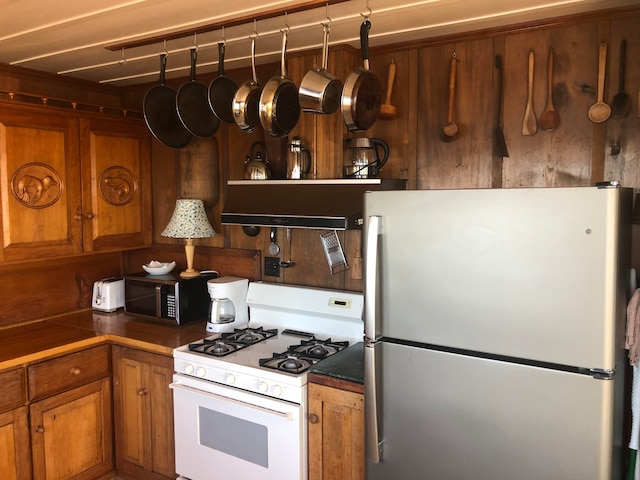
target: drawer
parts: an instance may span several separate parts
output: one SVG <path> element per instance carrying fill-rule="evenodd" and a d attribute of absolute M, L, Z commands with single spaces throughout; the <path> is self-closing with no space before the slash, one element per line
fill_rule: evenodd
<path fill-rule="evenodd" d="M 24 368 L 17 368 L 10 370 L 0 372 L 0 384 L 2 387 L 2 395 L 0 395 L 0 413 L 22 405 L 26 404 L 26 377 Z"/>
<path fill-rule="evenodd" d="M 34 401 L 51 395 L 110 375 L 109 346 L 105 344 L 74 353 L 58 357 L 28 366 L 28 386 L 29 400 Z"/>

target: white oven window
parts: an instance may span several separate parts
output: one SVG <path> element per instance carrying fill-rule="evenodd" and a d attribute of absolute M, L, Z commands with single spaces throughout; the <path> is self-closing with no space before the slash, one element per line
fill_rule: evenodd
<path fill-rule="evenodd" d="M 199 425 L 200 444 L 260 466 L 268 468 L 268 430 L 266 426 L 231 415 L 229 415 L 200 406 L 198 415 Z"/>
<path fill-rule="evenodd" d="M 174 394 L 176 473 L 192 480 L 214 480 L 231 478 L 261 480 L 307 480 L 306 424 L 304 420 L 304 406 L 271 398 L 207 381 L 175 374 L 172 386 Z"/>

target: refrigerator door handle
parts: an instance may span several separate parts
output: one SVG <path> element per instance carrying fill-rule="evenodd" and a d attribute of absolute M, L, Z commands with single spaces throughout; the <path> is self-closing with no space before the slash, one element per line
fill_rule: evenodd
<path fill-rule="evenodd" d="M 364 374 L 365 396 L 365 447 L 369 462 L 376 464 L 380 463 L 382 459 L 382 446 L 380 436 L 378 403 L 378 391 L 377 372 L 379 372 L 378 366 L 376 360 L 376 349 L 380 344 L 365 344 L 364 353 Z"/>
<path fill-rule="evenodd" d="M 365 265 L 364 292 L 364 335 L 365 341 L 375 341 L 377 337 L 377 327 L 376 323 L 378 286 L 378 268 L 379 254 L 378 249 L 379 239 L 381 232 L 381 216 L 369 216 L 368 221 L 365 240 L 365 256 L 366 260 Z"/>

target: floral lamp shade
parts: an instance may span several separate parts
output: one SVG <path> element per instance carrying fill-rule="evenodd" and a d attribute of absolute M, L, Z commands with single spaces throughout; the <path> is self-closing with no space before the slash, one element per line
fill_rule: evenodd
<path fill-rule="evenodd" d="M 193 239 L 213 237 L 216 233 L 208 220 L 203 201 L 198 199 L 178 199 L 171 219 L 166 227 L 161 233 L 162 236 L 173 238 L 181 238 L 185 239 L 185 252 L 187 260 L 187 269 L 179 274 L 182 278 L 196 277 L 201 273 L 193 268 L 193 261 L 195 249 Z"/>
<path fill-rule="evenodd" d="M 171 220 L 160 235 L 173 238 L 206 238 L 215 236 L 216 234 L 209 221 L 205 210 L 203 201 L 196 199 L 178 199 Z"/>

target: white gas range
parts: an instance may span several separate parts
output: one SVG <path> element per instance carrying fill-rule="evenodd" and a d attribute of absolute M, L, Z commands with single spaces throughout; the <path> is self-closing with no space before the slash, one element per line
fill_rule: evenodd
<path fill-rule="evenodd" d="M 363 295 L 357 293 L 257 282 L 251 282 L 247 295 L 251 319 L 247 328 L 214 335 L 174 350 L 175 373 L 173 382 L 176 443 L 176 469 L 183 479 L 198 480 L 214 480 L 231 476 L 258 480 L 307 479 L 306 400 L 307 370 L 311 365 L 363 339 Z"/>

